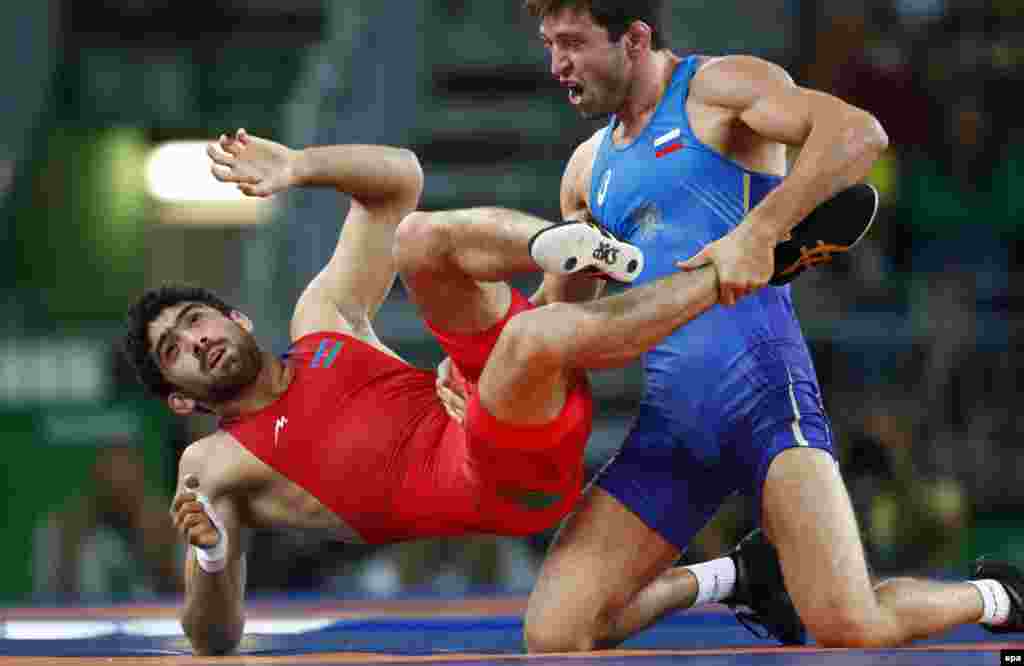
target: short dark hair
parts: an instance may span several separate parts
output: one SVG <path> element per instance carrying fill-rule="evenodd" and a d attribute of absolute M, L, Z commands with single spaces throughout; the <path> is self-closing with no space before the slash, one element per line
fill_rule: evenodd
<path fill-rule="evenodd" d="M 177 388 L 166 379 L 151 353 L 148 334 L 148 327 L 160 314 L 164 309 L 186 302 L 202 303 L 229 315 L 234 309 L 212 292 L 202 287 L 179 283 L 171 283 L 147 291 L 129 308 L 126 319 L 126 331 L 122 340 L 122 352 L 134 369 L 139 380 L 150 395 L 165 398 Z"/>
<path fill-rule="evenodd" d="M 525 6 L 531 15 L 542 19 L 566 9 L 581 13 L 588 12 L 593 17 L 594 22 L 607 30 L 612 41 L 618 41 L 634 21 L 640 20 L 648 24 L 652 30 L 652 49 L 662 49 L 662 38 L 656 27 L 656 15 L 660 6 L 660 0 L 525 0 Z"/>

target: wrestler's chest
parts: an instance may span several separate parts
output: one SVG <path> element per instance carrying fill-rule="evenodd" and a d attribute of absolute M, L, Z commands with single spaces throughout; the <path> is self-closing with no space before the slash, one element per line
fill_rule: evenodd
<path fill-rule="evenodd" d="M 307 529 L 323 530 L 332 534 L 337 539 L 345 541 L 358 541 L 353 530 L 314 496 L 298 485 L 284 477 L 275 473 L 265 484 L 249 493 L 246 509 L 249 515 L 246 522 L 255 527 Z"/>

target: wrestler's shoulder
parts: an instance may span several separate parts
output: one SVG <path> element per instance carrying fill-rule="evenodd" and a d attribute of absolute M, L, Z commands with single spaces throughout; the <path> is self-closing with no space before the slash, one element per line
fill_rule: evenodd
<path fill-rule="evenodd" d="M 591 173 L 594 160 L 597 154 L 607 128 L 601 128 L 594 132 L 589 138 L 577 145 L 567 165 L 563 184 L 582 191 L 589 185 L 589 177 Z"/>
<path fill-rule="evenodd" d="M 259 480 L 269 468 L 261 461 L 239 444 L 231 434 L 222 430 L 218 430 L 195 441 L 184 450 L 179 461 L 179 476 L 183 477 L 187 474 L 196 474 L 209 486 L 216 486 L 223 489 L 232 488 Z"/>

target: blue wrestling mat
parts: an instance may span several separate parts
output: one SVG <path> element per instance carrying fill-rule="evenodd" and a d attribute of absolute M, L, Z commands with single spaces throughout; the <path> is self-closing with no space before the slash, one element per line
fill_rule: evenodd
<path fill-rule="evenodd" d="M 264 656 L 293 656 L 332 653 L 357 653 L 406 657 L 475 655 L 491 660 L 523 654 L 521 601 L 495 599 L 461 602 L 395 603 L 359 609 L 357 605 L 334 606 L 314 605 L 304 610 L 293 604 L 255 607 L 250 613 L 239 655 Z M 12 657 L 128 657 L 190 655 L 192 651 L 183 635 L 172 607 L 128 607 L 117 608 L 11 609 L 3 612 L 0 655 Z M 620 651 L 601 653 L 603 662 L 621 651 L 631 652 L 630 662 L 650 651 L 666 655 L 703 654 L 700 664 L 737 663 L 733 657 L 754 650 L 759 654 L 756 663 L 821 663 L 824 651 L 813 649 L 779 649 L 775 642 L 754 637 L 719 606 L 709 610 L 673 615 L 620 646 Z M 977 626 L 967 626 L 914 646 L 915 661 L 871 660 L 857 663 L 919 663 L 932 645 L 944 656 L 940 663 L 998 663 L 990 635 Z M 984 661 L 964 660 L 958 652 L 973 653 L 984 646 L 990 653 Z"/>

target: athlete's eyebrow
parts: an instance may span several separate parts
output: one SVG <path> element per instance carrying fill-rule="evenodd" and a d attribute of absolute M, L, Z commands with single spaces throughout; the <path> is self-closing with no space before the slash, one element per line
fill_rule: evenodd
<path fill-rule="evenodd" d="M 573 28 L 564 28 L 556 26 L 554 30 L 549 34 L 543 25 L 539 27 L 538 33 L 540 37 L 547 39 L 554 39 L 564 35 L 568 32 L 572 32 Z"/>
<path fill-rule="evenodd" d="M 558 29 L 549 35 L 542 31 L 538 34 L 544 43 L 586 42 L 586 36 L 585 31 L 577 28 L 571 28 Z"/>
<path fill-rule="evenodd" d="M 162 351 L 171 330 L 177 328 L 188 313 L 202 305 L 198 303 L 190 303 L 180 310 L 176 316 L 174 321 L 171 326 L 167 327 L 161 334 L 154 349 L 154 353 L 156 354 L 158 359 L 162 359 Z"/>

